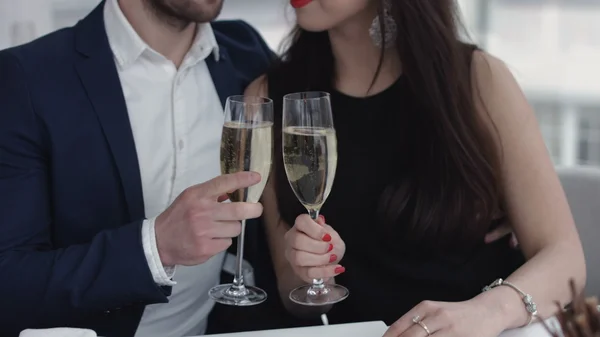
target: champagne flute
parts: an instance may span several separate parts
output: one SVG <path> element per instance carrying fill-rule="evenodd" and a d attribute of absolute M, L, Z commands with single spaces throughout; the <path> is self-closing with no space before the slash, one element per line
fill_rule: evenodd
<path fill-rule="evenodd" d="M 233 202 L 245 202 L 258 203 L 263 192 L 271 169 L 273 145 L 273 103 L 271 99 L 252 96 L 232 96 L 227 98 L 225 109 L 225 121 L 222 133 L 220 158 L 222 174 L 228 174 L 244 171 L 254 171 L 261 175 L 261 182 L 253 186 L 228 193 L 229 199 Z M 210 290 L 209 294 L 212 299 L 221 304 L 237 306 L 249 306 L 259 304 L 265 301 L 267 297 L 266 292 L 259 288 L 245 285 L 242 272 L 245 226 L 245 220 L 243 220 L 241 233 L 237 239 L 236 268 L 233 283 L 218 285 Z"/>
<path fill-rule="evenodd" d="M 337 166 L 337 140 L 334 127 L 329 93 L 324 92 L 304 92 L 285 95 L 283 101 L 283 157 L 285 170 L 289 183 L 297 198 L 307 210 L 311 218 L 316 221 L 320 210 L 331 190 Z M 336 284 L 325 284 L 324 279 L 314 279 L 312 284 L 299 287 L 291 291 L 289 296 L 292 301 L 301 305 L 316 306 L 332 304 L 342 301 L 349 295 L 349 291 L 344 287 Z"/>

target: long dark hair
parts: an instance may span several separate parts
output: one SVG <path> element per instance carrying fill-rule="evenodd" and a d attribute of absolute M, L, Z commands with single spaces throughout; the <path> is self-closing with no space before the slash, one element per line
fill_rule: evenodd
<path fill-rule="evenodd" d="M 411 151 L 410 176 L 391 181 L 381 196 L 378 213 L 382 221 L 407 243 L 416 244 L 428 243 L 440 249 L 456 248 L 460 249 L 472 243 L 480 243 L 502 206 L 500 167 L 501 152 L 494 144 L 494 130 L 476 109 L 476 100 L 472 84 L 471 63 L 475 46 L 460 41 L 461 25 L 455 0 L 392 0 L 391 14 L 397 25 L 397 40 L 395 44 L 401 63 L 409 94 L 416 107 L 418 125 L 410 126 L 420 130 L 416 150 Z M 287 87 L 278 89 L 289 92 L 305 90 L 330 90 L 334 88 L 335 62 L 327 32 L 307 32 L 296 26 L 290 37 L 280 62 L 274 67 L 269 76 L 278 76 Z M 287 187 L 284 170 L 279 170 L 277 185 Z"/>

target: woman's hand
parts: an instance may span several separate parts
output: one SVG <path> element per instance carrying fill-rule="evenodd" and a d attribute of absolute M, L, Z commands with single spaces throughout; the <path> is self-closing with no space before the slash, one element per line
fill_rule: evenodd
<path fill-rule="evenodd" d="M 493 230 L 487 233 L 485 237 L 485 242 L 489 244 L 501 239 L 508 235 L 512 236 L 511 237 L 509 243 L 511 247 L 516 249 L 519 244 L 517 239 L 509 222 L 505 222 Z"/>
<path fill-rule="evenodd" d="M 485 304 L 477 298 L 468 301 L 451 303 L 443 302 L 424 301 L 415 307 L 403 316 L 390 327 L 383 337 L 424 337 L 428 336 L 441 337 L 497 337 L 504 329 L 502 321 L 498 316 L 499 314 L 497 309 Z M 416 316 L 423 326 L 412 321 Z"/>
<path fill-rule="evenodd" d="M 310 218 L 306 213 L 297 217 L 294 226 L 286 233 L 285 238 L 286 245 L 285 254 L 286 258 L 292 267 L 296 275 L 304 281 L 309 283 L 314 279 L 323 278 L 325 279 L 333 277 L 345 271 L 344 267 L 338 264 L 344 255 L 345 251 L 345 244 L 335 230 L 331 227 L 325 224 L 325 218 L 321 215 L 316 222 Z"/>

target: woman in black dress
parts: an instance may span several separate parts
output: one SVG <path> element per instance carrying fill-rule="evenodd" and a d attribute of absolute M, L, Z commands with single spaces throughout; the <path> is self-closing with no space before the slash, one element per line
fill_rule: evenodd
<path fill-rule="evenodd" d="M 290 289 L 321 276 L 350 288 L 350 297 L 332 307 L 328 314 L 331 323 L 382 320 L 391 326 L 387 336 L 492 337 L 506 329 L 524 326 L 537 314 L 543 317 L 553 314 L 556 300 L 565 304 L 569 297 L 568 278 L 574 278 L 581 289 L 585 282 L 585 265 L 580 242 L 564 195 L 541 136 L 533 113 L 514 78 L 500 60 L 460 41 L 453 0 L 292 0 L 299 21 L 282 58 L 268 74 L 254 81 L 246 94 L 273 97 L 276 111 L 274 169 L 263 198 L 268 235 L 282 297 L 289 311 L 308 314 L 312 308 L 298 307 L 287 300 Z M 338 167 L 331 194 L 321 210 L 328 220 L 312 221 L 291 190 L 283 168 L 281 149 L 282 96 L 299 91 L 330 91 L 338 145 Z M 486 245 L 485 235 L 503 221 L 510 221 L 522 250 L 513 250 L 504 239 Z M 488 292 L 481 289 L 499 278 L 506 278 L 510 283 L 496 282 Z"/>

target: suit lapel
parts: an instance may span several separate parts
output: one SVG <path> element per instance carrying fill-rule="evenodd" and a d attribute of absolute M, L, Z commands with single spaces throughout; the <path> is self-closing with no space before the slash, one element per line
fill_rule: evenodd
<path fill-rule="evenodd" d="M 121 181 L 131 221 L 138 220 L 144 218 L 144 207 L 138 159 L 126 105 L 112 52 L 109 45 L 104 26 L 103 11 L 104 1 L 87 17 L 76 26 L 76 48 L 83 56 L 76 66 L 78 74 L 96 113 L 116 165 Z"/>
<path fill-rule="evenodd" d="M 219 47 L 219 59 L 216 61 L 214 57 L 210 56 L 206 59 L 206 62 L 216 89 L 220 99 L 222 107 L 224 108 L 227 97 L 234 95 L 239 95 L 243 93 L 245 88 L 243 87 L 242 82 L 236 75 L 237 73 L 233 65 L 225 47 L 221 45 Z"/>

